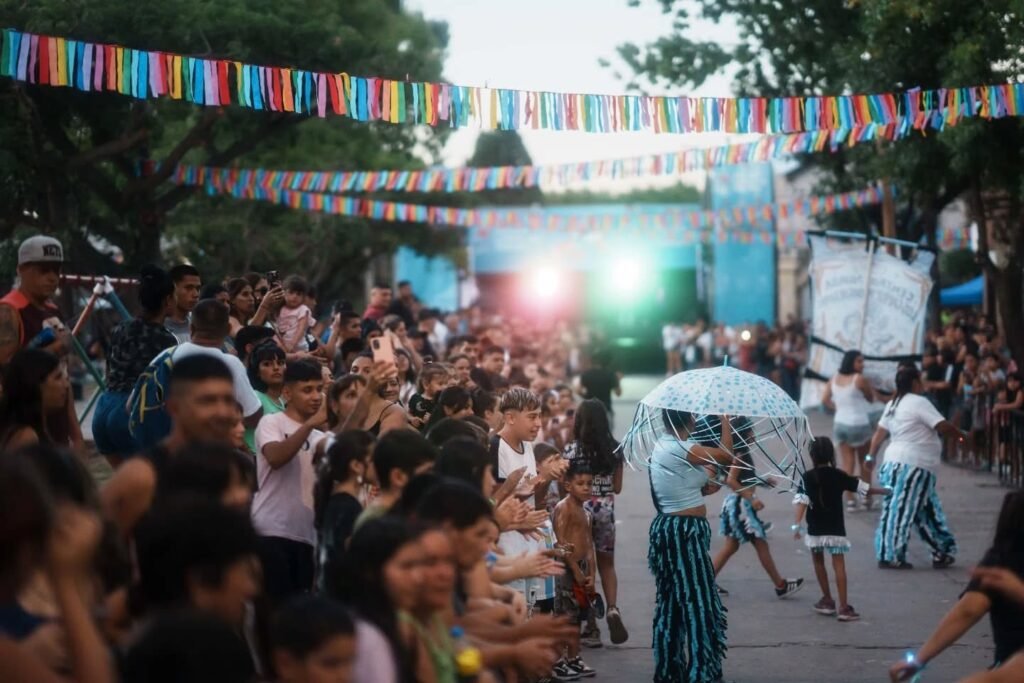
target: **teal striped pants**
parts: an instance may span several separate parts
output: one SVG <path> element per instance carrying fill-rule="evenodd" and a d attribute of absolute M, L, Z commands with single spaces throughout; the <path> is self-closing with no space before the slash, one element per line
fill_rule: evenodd
<path fill-rule="evenodd" d="M 706 518 L 665 515 L 659 513 L 651 523 L 648 562 L 655 579 L 657 592 L 653 624 L 653 644 L 655 664 L 655 683 L 709 683 L 722 677 L 722 663 L 726 650 L 726 611 L 717 592 L 710 553 L 711 528 Z"/>

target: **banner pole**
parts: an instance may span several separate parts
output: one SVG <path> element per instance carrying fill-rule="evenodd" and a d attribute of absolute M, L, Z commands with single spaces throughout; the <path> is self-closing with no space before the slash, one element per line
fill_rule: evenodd
<path fill-rule="evenodd" d="M 867 258 L 867 265 L 865 279 L 865 287 L 861 310 L 861 319 L 857 346 L 856 350 L 861 351 L 864 336 L 868 301 L 870 292 L 870 283 L 874 258 L 874 254 L 878 241 L 877 239 L 871 239 L 868 247 Z"/>

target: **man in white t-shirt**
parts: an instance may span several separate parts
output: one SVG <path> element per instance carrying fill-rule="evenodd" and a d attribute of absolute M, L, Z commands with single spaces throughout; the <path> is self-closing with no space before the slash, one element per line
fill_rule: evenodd
<path fill-rule="evenodd" d="M 911 569 L 905 557 L 911 528 L 916 528 L 923 540 L 932 548 L 932 568 L 941 569 L 952 565 L 957 549 L 956 542 L 948 526 L 936 489 L 936 472 L 941 461 L 942 445 L 940 435 L 962 437 L 961 432 L 941 415 L 929 400 L 920 395 L 923 387 L 918 369 L 913 366 L 903 366 L 896 374 L 896 397 L 886 405 L 870 446 L 869 461 L 873 461 L 882 443 L 891 437 L 879 475 L 880 485 L 893 491 L 885 500 L 876 535 L 876 552 L 879 568 Z"/>
<path fill-rule="evenodd" d="M 286 573 L 281 582 L 284 591 L 292 594 L 311 590 L 315 571 L 314 556 L 315 541 L 313 495 L 315 476 L 313 459 L 317 444 L 324 435 L 318 428 L 328 419 L 321 366 L 310 359 L 288 363 L 284 376 L 283 397 L 287 405 L 283 412 L 265 416 L 256 429 L 258 489 L 253 500 L 252 513 L 254 525 Z"/>
<path fill-rule="evenodd" d="M 683 339 L 683 330 L 681 325 L 671 322 L 667 322 L 662 329 L 662 333 L 663 349 L 666 354 L 666 376 L 671 376 L 681 371 L 681 350 Z"/>
<path fill-rule="evenodd" d="M 543 501 L 543 493 L 553 481 L 560 479 L 568 463 L 562 458 L 550 458 L 538 472 L 532 445 L 541 428 L 540 401 L 532 392 L 522 388 L 515 388 L 503 395 L 499 408 L 504 415 L 505 423 L 491 448 L 496 457 L 496 479 L 502 482 L 518 469 L 525 468 L 525 472 L 515 495 L 537 510 L 537 500 Z M 526 553 L 551 549 L 545 539 L 554 539 L 549 518 L 537 531 L 542 538 L 538 539 L 521 531 L 505 531 L 499 537 L 499 548 L 510 558 Z M 548 582 L 541 577 L 516 580 L 509 585 L 535 603 L 534 608 L 541 612 L 549 612 L 553 609 L 554 581 Z"/>
<path fill-rule="evenodd" d="M 262 405 L 257 394 L 250 384 L 246 369 L 236 356 L 225 353 L 221 350 L 224 338 L 229 335 L 230 327 L 228 309 L 217 299 L 207 299 L 199 302 L 193 309 L 190 328 L 191 340 L 180 344 L 171 350 L 175 362 L 190 356 L 203 354 L 218 358 L 226 365 L 232 374 L 234 390 L 237 402 L 241 408 L 246 427 L 253 428 L 258 424 L 262 415 Z"/>

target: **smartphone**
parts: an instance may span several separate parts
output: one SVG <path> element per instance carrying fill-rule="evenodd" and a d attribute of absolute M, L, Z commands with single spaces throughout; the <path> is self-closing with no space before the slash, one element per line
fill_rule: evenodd
<path fill-rule="evenodd" d="M 382 361 L 394 364 L 395 360 L 394 350 L 391 338 L 388 336 L 382 336 L 371 339 L 371 347 L 374 360 L 376 362 Z"/>
<path fill-rule="evenodd" d="M 266 273 L 265 277 L 268 283 L 268 287 L 272 289 L 280 284 L 279 272 L 275 270 L 271 270 Z"/>

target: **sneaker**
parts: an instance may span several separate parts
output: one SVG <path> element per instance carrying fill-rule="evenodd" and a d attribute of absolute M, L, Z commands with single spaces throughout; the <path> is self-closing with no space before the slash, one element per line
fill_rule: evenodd
<path fill-rule="evenodd" d="M 561 682 L 568 681 L 576 681 L 581 678 L 581 674 L 571 667 L 566 660 L 560 660 L 554 667 L 552 671 L 551 678 L 552 680 Z"/>
<path fill-rule="evenodd" d="M 950 567 L 955 561 L 954 556 L 946 554 L 940 554 L 938 555 L 933 555 L 932 564 L 933 569 L 944 569 Z"/>
<path fill-rule="evenodd" d="M 603 647 L 600 630 L 597 627 L 585 629 L 581 635 L 581 645 L 587 648 L 594 649 Z"/>
<path fill-rule="evenodd" d="M 847 605 L 839 609 L 837 619 L 841 622 L 849 622 L 859 620 L 860 616 L 851 605 Z"/>
<path fill-rule="evenodd" d="M 836 606 L 833 599 L 823 597 L 813 606 L 813 610 L 818 613 L 823 615 L 830 616 L 836 615 Z"/>
<path fill-rule="evenodd" d="M 780 598 L 784 598 L 795 593 L 800 590 L 804 581 L 803 577 L 798 579 L 786 579 L 784 586 L 775 588 L 775 594 Z"/>
<path fill-rule="evenodd" d="M 720 596 L 724 597 L 729 596 L 729 591 L 719 585 L 716 585 L 716 588 L 719 595 Z"/>
<path fill-rule="evenodd" d="M 892 562 L 888 562 L 881 559 L 878 563 L 878 569 L 885 569 L 910 570 L 914 568 L 912 564 L 903 560 Z"/>
<path fill-rule="evenodd" d="M 599 593 L 595 593 L 590 599 L 590 605 L 593 610 L 594 615 L 597 619 L 601 619 L 605 618 L 606 612 L 606 608 L 603 597 Z"/>
<path fill-rule="evenodd" d="M 615 606 L 608 608 L 607 621 L 609 629 L 611 642 L 614 644 L 620 644 L 628 641 L 628 632 L 623 623 L 619 609 Z"/>
<path fill-rule="evenodd" d="M 568 667 L 577 672 L 580 678 L 588 678 L 596 676 L 597 672 L 593 669 L 584 663 L 581 657 L 577 656 L 577 657 L 567 662 Z"/>

